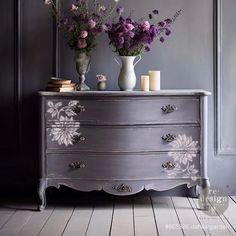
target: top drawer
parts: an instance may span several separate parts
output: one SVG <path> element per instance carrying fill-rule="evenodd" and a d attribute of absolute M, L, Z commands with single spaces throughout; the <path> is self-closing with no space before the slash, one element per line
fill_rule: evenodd
<path fill-rule="evenodd" d="M 163 124 L 194 123 L 199 123 L 200 119 L 199 97 L 180 97 L 172 96 L 170 97 L 134 98 L 96 98 L 96 100 L 92 98 L 81 98 L 81 99 L 70 97 L 72 98 L 50 99 L 46 100 L 46 124 L 50 125 L 56 120 L 60 120 L 61 117 L 71 121 L 75 120 L 81 122 L 81 124 L 110 125 L 149 124 Z"/>

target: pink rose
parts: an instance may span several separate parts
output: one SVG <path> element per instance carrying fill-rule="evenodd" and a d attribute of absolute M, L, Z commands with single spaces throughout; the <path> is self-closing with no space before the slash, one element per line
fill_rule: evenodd
<path fill-rule="evenodd" d="M 96 77 L 96 78 L 99 82 L 106 81 L 107 80 L 106 76 L 101 74 L 97 74 Z"/>
<path fill-rule="evenodd" d="M 88 36 L 88 32 L 86 30 L 82 30 L 84 31 L 81 31 L 80 36 L 82 38 L 86 38 Z"/>
<path fill-rule="evenodd" d="M 87 43 L 85 39 L 78 39 L 77 46 L 79 49 L 82 49 L 87 47 Z"/>
<path fill-rule="evenodd" d="M 148 21 L 144 21 L 142 25 L 143 32 L 144 31 L 148 31 L 150 28 L 150 23 Z"/>
<path fill-rule="evenodd" d="M 88 22 L 88 25 L 90 29 L 92 29 L 96 26 L 96 22 L 94 20 L 90 19 Z"/>
<path fill-rule="evenodd" d="M 127 23 L 129 24 L 126 24 L 127 29 L 129 30 L 133 30 L 135 28 L 133 24 Z"/>

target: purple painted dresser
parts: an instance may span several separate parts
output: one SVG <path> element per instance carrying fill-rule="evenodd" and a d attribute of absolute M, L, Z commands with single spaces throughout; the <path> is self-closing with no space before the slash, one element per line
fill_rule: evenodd
<path fill-rule="evenodd" d="M 207 172 L 207 97 L 211 93 L 201 90 L 162 90 L 157 92 L 143 92 L 139 91 L 129 92 L 112 91 L 100 92 L 96 91 L 59 93 L 51 92 L 39 92 L 41 113 L 40 127 L 41 125 L 40 164 L 41 168 L 40 175 L 39 195 L 41 201 L 40 210 L 45 208 L 46 204 L 45 192 L 47 187 L 54 186 L 58 188 L 62 185 L 81 191 L 103 190 L 108 193 L 116 195 L 130 195 L 142 191 L 143 189 L 160 191 L 169 189 L 186 183 L 188 187 L 195 186 L 207 187 L 209 184 Z"/>

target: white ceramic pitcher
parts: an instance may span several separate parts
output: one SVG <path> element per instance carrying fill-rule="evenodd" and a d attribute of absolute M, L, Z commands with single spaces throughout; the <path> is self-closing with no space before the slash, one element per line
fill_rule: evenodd
<path fill-rule="evenodd" d="M 131 91 L 135 88 L 136 82 L 136 76 L 134 70 L 134 69 L 137 64 L 141 59 L 141 55 L 139 55 L 137 56 L 138 60 L 134 63 L 136 56 L 120 56 L 121 62 L 121 64 L 114 56 L 114 59 L 117 63 L 121 67 L 120 72 L 118 79 L 118 83 L 120 90 L 125 91 Z"/>

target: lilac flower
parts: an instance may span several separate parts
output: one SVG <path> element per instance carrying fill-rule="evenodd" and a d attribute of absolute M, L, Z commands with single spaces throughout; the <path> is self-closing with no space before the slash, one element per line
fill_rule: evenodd
<path fill-rule="evenodd" d="M 158 26 L 163 27 L 165 26 L 165 23 L 162 21 L 158 23 Z"/>
<path fill-rule="evenodd" d="M 148 51 L 146 52 L 150 51 L 150 47 L 149 46 L 145 46 L 145 51 Z"/>
<path fill-rule="evenodd" d="M 142 25 L 142 29 L 145 31 L 148 31 L 150 28 L 150 23 L 148 21 L 144 21 Z"/>
<path fill-rule="evenodd" d="M 156 10 L 151 11 L 154 12 L 152 13 L 156 15 L 159 14 L 159 11 L 155 9 Z"/>
<path fill-rule="evenodd" d="M 79 49 L 83 49 L 87 47 L 87 43 L 85 39 L 78 39 L 77 46 Z"/>
<path fill-rule="evenodd" d="M 90 29 L 96 28 L 95 27 L 97 23 L 92 19 L 91 18 L 88 22 L 88 25 Z"/>
<path fill-rule="evenodd" d="M 116 9 L 117 14 L 120 15 L 124 12 L 124 8 L 120 6 Z"/>
<path fill-rule="evenodd" d="M 168 18 L 169 19 L 167 19 L 164 21 L 168 24 L 172 23 L 172 20 Z"/>
<path fill-rule="evenodd" d="M 88 36 L 88 32 L 85 30 L 84 30 L 80 32 L 80 37 L 82 38 L 86 38 Z"/>
<path fill-rule="evenodd" d="M 128 23 L 127 25 L 126 23 L 126 28 L 131 31 L 132 30 L 135 28 L 133 24 Z"/>
<path fill-rule="evenodd" d="M 102 30 L 102 32 L 104 32 L 108 31 L 108 26 L 106 24 L 102 24 L 101 28 Z"/>
<path fill-rule="evenodd" d="M 173 21 L 170 21 L 170 19 L 167 19 L 158 23 L 152 24 L 148 21 L 139 22 L 141 21 L 135 21 L 129 17 L 125 18 L 120 15 L 120 16 L 117 22 L 110 24 L 112 25 L 107 25 L 108 30 L 107 32 L 110 42 L 110 44 L 114 46 L 119 55 L 124 56 L 135 56 L 144 52 L 145 51 L 150 51 L 150 46 L 153 41 L 157 38 L 161 42 L 165 41 L 164 37 L 169 36 L 171 32 L 169 28 Z M 159 14 L 157 10 L 153 10 L 151 14 L 149 14 L 149 19 L 154 18 L 154 14 L 155 15 Z M 118 12 L 118 16 L 120 12 L 118 9 L 117 14 Z"/>
<path fill-rule="evenodd" d="M 164 37 L 160 37 L 160 42 L 164 43 L 163 42 L 165 41 Z"/>

